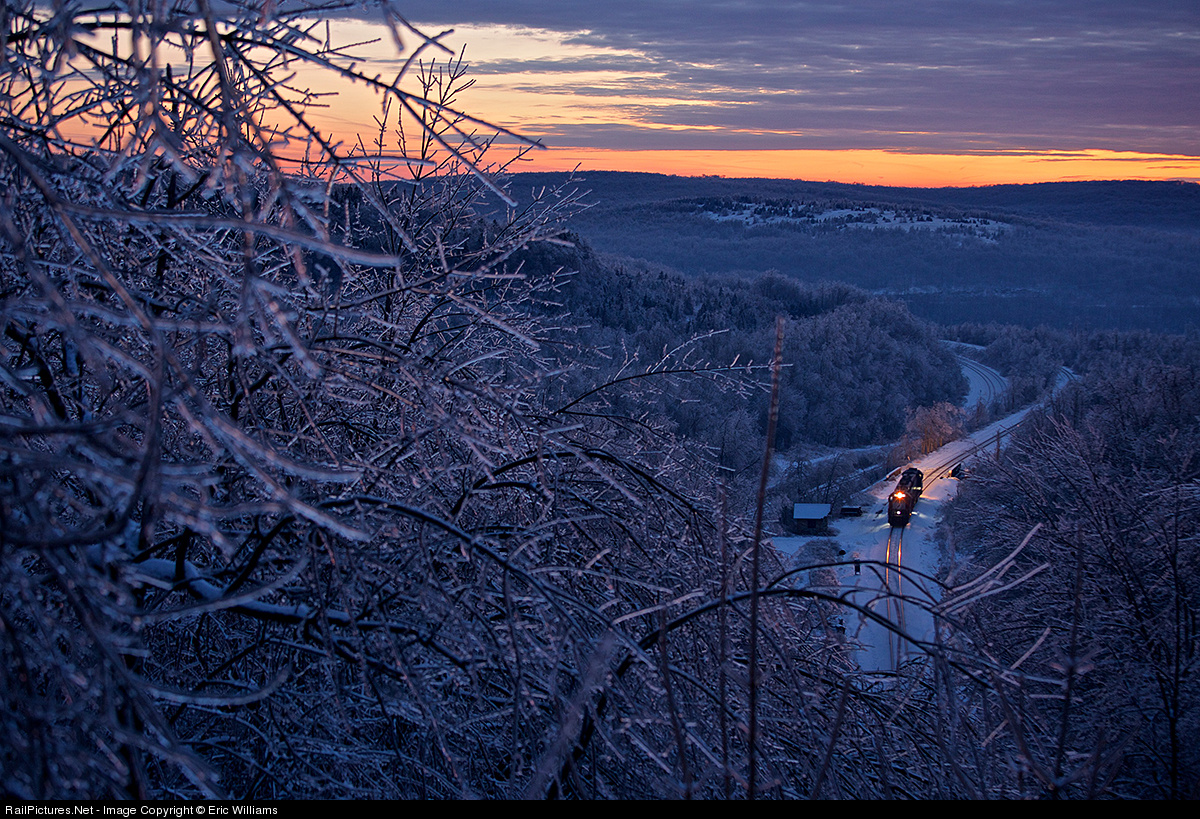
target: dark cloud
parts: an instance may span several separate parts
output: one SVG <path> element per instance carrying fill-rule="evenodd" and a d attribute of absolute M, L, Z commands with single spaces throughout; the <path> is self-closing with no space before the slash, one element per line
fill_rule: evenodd
<path fill-rule="evenodd" d="M 921 137 L 939 150 L 1015 147 L 1039 149 L 1104 149 L 1200 154 L 1200 4 L 1194 0 L 1127 3 L 979 0 L 912 2 L 785 2 L 684 0 L 560 0 L 556 2 L 463 0 L 453 3 L 403 2 L 409 20 L 438 24 L 508 24 L 569 32 L 574 42 L 625 52 L 572 59 L 492 62 L 475 66 L 482 75 L 520 71 L 545 91 L 583 96 L 619 93 L 647 124 L 692 126 L 709 130 L 638 133 L 627 126 L 605 128 L 556 130 L 573 144 L 630 147 L 629 140 L 664 148 L 676 136 L 692 147 L 869 147 L 910 149 Z M 618 88 L 541 84 L 540 73 L 613 70 L 631 78 Z M 663 97 L 679 100 L 671 107 L 640 106 L 640 100 Z"/>

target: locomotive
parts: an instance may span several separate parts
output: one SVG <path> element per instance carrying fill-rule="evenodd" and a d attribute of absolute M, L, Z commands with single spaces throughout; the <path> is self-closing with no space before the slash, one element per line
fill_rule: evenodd
<path fill-rule="evenodd" d="M 923 490 L 923 473 L 915 468 L 909 468 L 903 472 L 895 490 L 890 494 L 888 502 L 888 519 L 890 524 L 894 526 L 903 526 L 907 525 L 911 517 L 913 509 Z"/>

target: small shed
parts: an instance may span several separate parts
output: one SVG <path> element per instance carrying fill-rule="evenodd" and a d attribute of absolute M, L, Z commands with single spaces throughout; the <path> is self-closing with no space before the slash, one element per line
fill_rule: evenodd
<path fill-rule="evenodd" d="M 797 503 L 792 506 L 789 517 L 786 509 L 783 523 L 797 534 L 818 534 L 827 530 L 832 511 L 831 504 L 809 503 Z"/>

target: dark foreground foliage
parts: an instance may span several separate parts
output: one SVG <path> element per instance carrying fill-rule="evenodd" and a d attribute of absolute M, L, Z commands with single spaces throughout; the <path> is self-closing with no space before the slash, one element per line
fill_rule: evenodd
<path fill-rule="evenodd" d="M 762 552 L 721 484 L 653 411 L 621 413 L 610 383 L 581 388 L 557 351 L 556 272 L 519 272 L 513 257 L 540 240 L 556 240 L 575 197 L 558 189 L 497 221 L 476 218 L 481 191 L 502 195 L 502 168 L 487 166 L 485 125 L 458 111 L 461 65 L 430 66 L 439 49 L 385 5 L 382 18 L 416 58 L 393 84 L 361 73 L 354 55 L 327 41 L 312 4 L 177 3 L 166 13 L 123 2 L 101 11 L 5 2 L 0 139 L 0 788 L 16 797 L 655 797 L 752 795 L 836 797 L 1046 795 L 1085 780 L 1102 793 L 1120 743 L 1059 769 L 1044 764 L 1044 748 L 1076 751 L 1051 724 L 1016 721 L 986 708 L 990 691 L 1027 714 L 1013 663 L 969 642 L 969 615 L 1006 577 L 1001 570 L 927 605 L 959 629 L 885 683 L 861 678 L 833 618 L 848 607 L 817 566 L 790 574 Z M 315 67 L 380 91 L 380 140 L 370 151 L 328 143 L 306 118 L 312 98 L 285 80 L 296 67 Z M 873 343 L 907 322 L 889 307 L 852 296 L 810 320 L 830 335 L 847 327 Z M 734 385 L 729 367 L 703 365 L 681 354 L 671 372 Z M 836 385 L 840 370 L 813 360 L 818 378 Z M 797 359 L 818 334 L 796 330 Z M 620 384 L 665 374 L 648 367 Z M 914 324 L 914 350 L 928 333 Z"/>
<path fill-rule="evenodd" d="M 1019 728 L 1012 739 L 1036 755 L 1033 744 L 1021 732 L 1052 729 L 1060 740 L 1041 754 L 1041 765 L 1062 780 L 1065 794 L 1091 795 L 1102 787 L 1124 796 L 1144 798 L 1197 798 L 1200 779 L 1200 631 L 1196 628 L 1200 601 L 1200 492 L 1200 388 L 1195 354 L 1182 359 L 1168 355 L 1172 345 L 1163 343 L 1155 356 L 1115 354 L 1086 380 L 1063 391 L 1050 409 L 1029 422 L 997 462 L 976 471 L 963 489 L 949 519 L 958 553 L 959 582 L 1006 558 L 1015 540 L 1036 527 L 1024 550 L 1011 558 L 1011 576 L 1026 579 L 975 609 L 976 638 L 989 654 L 1013 671 L 998 684 L 992 707 Z M 1016 701 L 1028 702 L 1024 711 L 1013 710 Z"/>

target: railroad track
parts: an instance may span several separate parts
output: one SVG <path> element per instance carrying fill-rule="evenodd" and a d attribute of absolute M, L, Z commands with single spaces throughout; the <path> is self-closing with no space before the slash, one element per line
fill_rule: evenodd
<path fill-rule="evenodd" d="M 886 542 L 883 581 L 883 597 L 888 619 L 897 624 L 902 632 L 906 631 L 903 580 L 902 546 L 906 526 L 890 526 Z M 985 450 L 997 447 L 1005 435 L 1009 435 L 1024 419 L 1019 417 L 1007 425 L 999 423 L 987 434 L 967 447 L 955 447 L 953 452 L 932 459 L 932 463 L 922 460 L 924 477 L 922 495 L 936 482 L 948 476 L 955 466 Z M 987 368 L 959 355 L 964 366 L 979 373 L 991 389 L 1006 389 L 1007 385 L 1002 378 Z M 888 657 L 894 671 L 903 659 L 904 644 L 895 633 L 888 630 Z M 1079 378 L 1067 368 L 1063 366 L 1059 380 L 1059 387 Z M 899 467 L 884 480 L 892 481 L 907 467 Z M 880 514 L 886 513 L 886 503 Z"/>
<path fill-rule="evenodd" d="M 903 572 L 893 570 L 893 566 L 902 567 L 902 543 L 905 526 L 890 526 L 885 555 L 884 582 L 886 617 L 900 627 L 901 631 L 905 631 L 905 607 L 903 601 Z M 900 665 L 902 645 L 894 631 L 887 630 L 889 664 L 893 670 L 897 670 Z"/>
<path fill-rule="evenodd" d="M 974 373 L 984 382 L 987 394 L 984 403 L 989 404 L 996 400 L 1007 390 L 1008 386 L 1006 379 L 990 368 L 962 355 L 956 355 L 961 367 Z"/>

